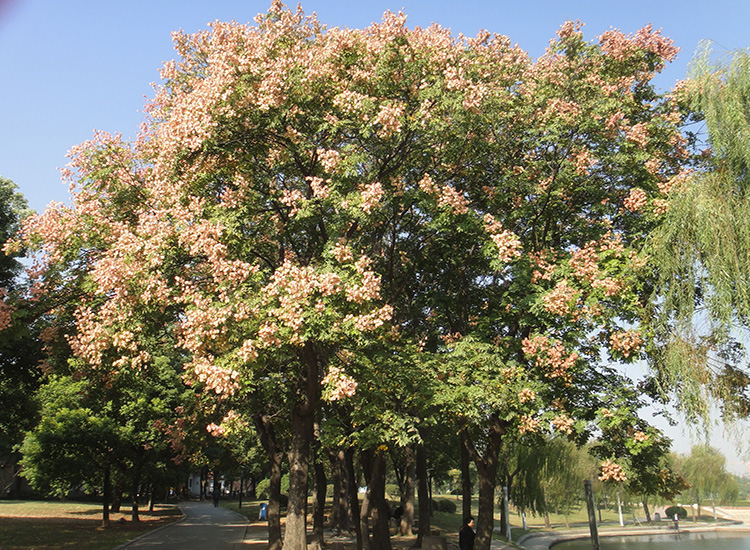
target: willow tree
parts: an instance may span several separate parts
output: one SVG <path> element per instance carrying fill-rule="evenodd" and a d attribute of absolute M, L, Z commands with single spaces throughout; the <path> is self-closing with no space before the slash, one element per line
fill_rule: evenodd
<path fill-rule="evenodd" d="M 745 49 L 721 56 L 706 42 L 692 61 L 690 78 L 678 93 L 679 98 L 703 127 L 706 147 L 693 170 L 685 172 L 673 187 L 666 212 L 652 238 L 652 263 L 659 277 L 654 328 L 656 343 L 651 353 L 662 390 L 676 392 L 684 411 L 691 417 L 707 419 L 711 399 L 719 400 L 726 418 L 747 417 L 750 412 L 750 400 L 747 393 L 750 381 L 745 364 L 746 353 L 741 341 L 750 324 L 750 177 L 750 54 Z"/>

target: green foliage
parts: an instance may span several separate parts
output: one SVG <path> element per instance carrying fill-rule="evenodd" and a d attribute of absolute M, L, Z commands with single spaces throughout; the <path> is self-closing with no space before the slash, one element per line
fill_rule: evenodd
<path fill-rule="evenodd" d="M 258 496 L 267 499 L 269 494 L 270 484 L 270 480 L 267 478 L 260 480 L 256 485 L 256 492 Z"/>
<path fill-rule="evenodd" d="M 3 251 L 4 245 L 15 238 L 22 220 L 31 214 L 26 201 L 14 183 L 0 176 L 0 394 L 2 398 L 0 405 L 0 462 L 5 463 L 15 455 L 14 448 L 22 441 L 24 432 L 32 427 L 37 418 L 32 395 L 39 384 L 40 373 L 38 366 L 42 358 L 41 344 L 37 336 L 42 326 L 37 318 L 40 307 L 35 304 L 23 301 L 24 287 L 18 276 L 22 267 L 19 259 L 25 252 L 21 249 L 10 249 Z"/>
<path fill-rule="evenodd" d="M 750 222 L 750 54 L 743 49 L 719 56 L 711 43 L 704 43 L 691 64 L 691 78 L 681 92 L 682 100 L 705 125 L 707 146 L 694 171 L 675 183 L 669 199 L 669 208 L 651 238 L 652 257 L 658 278 L 655 301 L 658 314 L 653 316 L 656 342 L 651 355 L 662 391 L 675 394 L 683 410 L 693 418 L 709 420 L 708 400 L 717 398 L 727 419 L 750 415 L 749 380 L 746 368 L 746 351 L 741 342 L 750 325 Z"/>
<path fill-rule="evenodd" d="M 456 502 L 454 500 L 442 499 L 433 500 L 433 509 L 436 511 L 450 514 L 454 514 L 456 512 L 457 506 Z"/>
<path fill-rule="evenodd" d="M 35 488 L 63 497 L 72 489 L 83 485 L 94 488 L 101 487 L 104 469 L 110 466 L 123 445 L 123 432 L 110 418 L 82 405 L 80 401 L 80 394 L 86 391 L 88 385 L 82 381 L 76 382 L 66 378 L 54 378 L 39 392 L 42 403 L 41 421 L 34 430 L 27 435 L 21 447 L 23 474 Z"/>
<path fill-rule="evenodd" d="M 735 476 L 726 471 L 726 458 L 719 450 L 706 444 L 692 446 L 690 455 L 682 458 L 681 465 L 682 473 L 690 484 L 690 496 L 698 503 L 708 499 L 713 499 L 720 502 L 731 502 L 737 499 L 739 491 L 738 483 Z"/>
<path fill-rule="evenodd" d="M 667 519 L 673 519 L 676 514 L 681 521 L 687 518 L 688 514 L 687 510 L 680 506 L 671 506 L 665 509 L 665 514 Z"/>

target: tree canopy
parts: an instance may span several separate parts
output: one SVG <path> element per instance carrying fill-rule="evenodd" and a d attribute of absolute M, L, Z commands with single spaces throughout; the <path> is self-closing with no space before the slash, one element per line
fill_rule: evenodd
<path fill-rule="evenodd" d="M 646 235 L 657 223 L 687 156 L 677 101 L 655 92 L 650 80 L 678 52 L 670 40 L 648 26 L 632 36 L 613 30 L 588 43 L 577 23 L 564 23 L 542 57 L 534 61 L 505 37 L 483 31 L 473 38 L 455 36 L 439 26 L 407 28 L 405 14 L 385 13 L 382 22 L 360 30 L 330 28 L 276 1 L 253 25 L 215 22 L 207 32 L 174 35 L 180 60 L 166 64 L 141 135 L 132 143 L 102 132 L 72 151 L 68 176 L 75 191 L 72 206 L 57 205 L 26 223 L 23 242 L 46 254 L 39 281 L 47 293 L 69 297 L 55 312 L 59 334 L 83 373 L 111 373 L 147 369 L 161 352 L 182 364 L 186 383 L 226 404 L 237 396 L 263 400 L 270 379 L 282 395 L 289 436 L 290 495 L 285 548 L 304 549 L 309 453 L 315 417 L 323 402 L 342 404 L 355 440 L 366 452 L 376 479 L 384 441 L 419 442 L 434 410 L 449 413 L 481 473 L 478 547 L 487 548 L 491 537 L 494 480 L 503 439 L 532 440 L 554 431 L 581 442 L 590 437 L 624 380 L 610 365 L 642 358 L 644 337 L 638 323 L 647 315 L 646 260 L 640 254 Z M 421 381 L 409 396 L 397 385 L 401 375 Z M 367 408 L 346 407 L 366 395 Z"/>

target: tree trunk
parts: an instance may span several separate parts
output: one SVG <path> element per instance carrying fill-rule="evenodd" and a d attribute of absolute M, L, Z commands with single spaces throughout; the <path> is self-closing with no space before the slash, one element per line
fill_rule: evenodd
<path fill-rule="evenodd" d="M 461 451 L 461 465 L 462 487 L 462 517 L 465 518 L 472 515 L 472 487 L 470 473 L 470 462 L 471 458 L 465 441 L 464 441 L 467 436 L 465 430 L 460 431 Z"/>
<path fill-rule="evenodd" d="M 415 507 L 416 466 L 416 460 L 413 446 L 410 445 L 405 448 L 406 460 L 406 477 L 403 497 L 401 503 L 403 513 L 400 521 L 399 532 L 401 536 L 412 536 L 412 528 L 414 519 Z"/>
<path fill-rule="evenodd" d="M 280 550 L 282 546 L 282 539 L 280 518 L 281 466 L 283 454 L 278 448 L 273 427 L 270 416 L 265 414 L 257 414 L 253 419 L 258 432 L 261 443 L 268 455 L 270 472 L 269 481 L 269 500 L 267 510 L 268 536 L 268 550 Z"/>
<path fill-rule="evenodd" d="M 8 494 L 8 498 L 13 500 L 21 498 L 21 476 L 19 475 L 21 471 L 21 467 L 19 463 L 19 455 L 14 455 L 15 459 L 13 461 L 13 468 L 12 466 L 13 475 L 10 487 Z"/>
<path fill-rule="evenodd" d="M 430 535 L 431 527 L 431 506 L 428 483 L 427 453 L 424 444 L 420 444 L 417 448 L 416 453 L 416 466 L 417 486 L 419 506 L 419 515 L 418 519 L 419 523 L 417 540 L 415 546 L 417 548 L 422 548 L 424 537 Z"/>
<path fill-rule="evenodd" d="M 113 513 L 119 513 L 121 508 L 123 490 L 120 482 L 119 481 L 115 483 L 112 491 L 110 511 Z"/>
<path fill-rule="evenodd" d="M 312 344 L 307 342 L 300 352 L 300 357 L 304 370 L 299 377 L 297 385 L 297 402 L 292 409 L 291 438 L 288 455 L 289 469 L 289 500 L 286 518 L 286 528 L 283 550 L 306 550 L 306 518 L 310 446 L 313 439 L 314 416 L 319 396 L 319 357 Z"/>
<path fill-rule="evenodd" d="M 109 505 L 111 497 L 111 478 L 110 465 L 108 464 L 104 467 L 103 478 L 103 492 L 102 525 L 104 527 L 108 527 L 110 523 L 110 514 Z"/>
<path fill-rule="evenodd" d="M 363 532 L 360 520 L 362 514 L 360 510 L 358 495 L 358 486 L 357 479 L 354 467 L 354 449 L 350 447 L 345 450 L 346 479 L 349 501 L 349 506 L 356 535 L 357 545 L 358 550 L 365 550 L 366 539 L 365 538 L 366 530 Z"/>
<path fill-rule="evenodd" d="M 364 470 L 369 473 L 368 480 L 368 507 L 372 521 L 372 543 L 368 546 L 373 550 L 391 550 L 391 545 L 389 524 L 390 512 L 388 504 L 385 498 L 385 467 L 386 461 L 384 452 L 368 450 L 362 453 Z"/>
<path fill-rule="evenodd" d="M 361 535 L 361 540 L 362 546 L 359 547 L 360 550 L 372 550 L 372 546 L 371 541 L 368 522 L 370 514 L 370 502 L 371 488 L 368 486 L 363 496 L 361 507 L 359 514 L 359 526 L 358 530 Z M 367 471 L 367 466 L 363 464 L 363 468 Z"/>
<path fill-rule="evenodd" d="M 312 539 L 311 544 L 314 549 L 321 549 L 324 545 L 324 529 L 327 480 L 324 466 L 320 459 L 320 453 L 315 453 L 313 468 L 314 466 L 314 479 L 313 510 L 313 518 Z M 316 433 L 318 428 L 316 425 Z"/>
<path fill-rule="evenodd" d="M 141 516 L 138 509 L 138 493 L 141 487 L 141 471 L 143 468 L 140 457 L 136 462 L 135 467 L 133 470 L 133 482 L 130 487 L 130 521 L 135 522 L 141 521 Z"/>
<path fill-rule="evenodd" d="M 133 481 L 131 488 L 131 522 L 140 522 L 138 496 L 140 485 L 140 466 L 134 474 Z"/>
<path fill-rule="evenodd" d="M 651 523 L 651 517 L 648 505 L 646 496 L 644 496 L 642 502 L 646 520 L 647 523 Z"/>
<path fill-rule="evenodd" d="M 481 456 L 467 431 L 464 441 L 468 451 L 475 463 L 478 473 L 479 480 L 478 513 L 474 550 L 489 550 L 494 527 L 494 498 L 499 454 L 503 436 L 505 432 L 505 421 L 492 414 L 488 420 L 488 424 L 486 436 L 486 445 Z"/>
<path fill-rule="evenodd" d="M 340 534 L 343 529 L 343 520 L 346 498 L 346 494 L 344 488 L 343 470 L 339 456 L 343 457 L 343 453 L 339 451 L 335 451 L 328 449 L 328 456 L 331 473 L 331 480 L 333 487 L 331 514 L 329 520 L 329 528 L 333 530 L 336 534 Z"/>

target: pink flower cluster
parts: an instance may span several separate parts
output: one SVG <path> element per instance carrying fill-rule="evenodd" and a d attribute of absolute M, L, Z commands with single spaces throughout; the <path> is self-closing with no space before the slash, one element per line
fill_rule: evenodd
<path fill-rule="evenodd" d="M 10 326 L 11 320 L 11 315 L 14 310 L 13 306 L 12 306 L 6 302 L 7 296 L 7 290 L 4 288 L 0 288 L 0 332 L 9 326 Z"/>
<path fill-rule="evenodd" d="M 578 300 L 578 291 L 569 285 L 568 280 L 563 280 L 558 282 L 554 289 L 542 297 L 544 309 L 549 312 L 561 316 L 565 316 L 571 313 Z"/>
<path fill-rule="evenodd" d="M 323 396 L 329 401 L 334 402 L 348 397 L 352 397 L 355 393 L 358 385 L 356 381 L 341 368 L 336 366 L 330 366 L 328 372 L 321 382 L 327 388 Z"/>
<path fill-rule="evenodd" d="M 569 435 L 573 433 L 574 420 L 567 416 L 562 415 L 558 415 L 551 421 L 551 425 L 558 431 Z"/>
<path fill-rule="evenodd" d="M 379 126 L 378 135 L 383 138 L 386 138 L 401 131 L 401 118 L 404 112 L 404 107 L 401 103 L 390 104 L 382 104 L 378 114 L 373 121 L 373 125 Z"/>
<path fill-rule="evenodd" d="M 644 190 L 637 188 L 633 188 L 625 199 L 623 203 L 624 207 L 628 210 L 632 212 L 636 212 L 641 210 L 647 203 L 647 196 Z"/>
<path fill-rule="evenodd" d="M 537 395 L 535 391 L 529 388 L 525 388 L 520 392 L 518 394 L 518 398 L 520 403 L 532 402 L 536 400 Z"/>
<path fill-rule="evenodd" d="M 623 482 L 627 480 L 625 473 L 621 466 L 611 460 L 607 459 L 600 464 L 600 472 L 598 479 L 605 482 L 611 481 L 614 482 Z"/>
<path fill-rule="evenodd" d="M 679 51 L 671 39 L 662 36 L 660 30 L 654 31 L 652 25 L 648 24 L 634 35 L 626 36 L 621 31 L 614 29 L 607 31 L 600 36 L 599 40 L 602 50 L 608 55 L 619 61 L 624 61 L 639 51 L 645 51 L 655 54 L 662 60 L 657 68 L 661 67 L 665 62 L 672 61 Z"/>
<path fill-rule="evenodd" d="M 498 250 L 498 255 L 501 262 L 508 262 L 521 255 L 521 240 L 512 232 L 503 228 L 501 222 L 496 220 L 491 214 L 485 214 L 484 219 L 485 229 Z"/>
<path fill-rule="evenodd" d="M 379 182 L 374 182 L 365 186 L 361 192 L 362 203 L 361 207 L 368 215 L 373 208 L 379 204 L 384 192 L 382 186 Z"/>
<path fill-rule="evenodd" d="M 466 197 L 449 184 L 442 185 L 435 183 L 429 174 L 425 174 L 418 184 L 422 191 L 436 198 L 438 206 L 442 208 L 446 208 L 452 210 L 455 215 L 464 214 L 468 212 L 468 202 Z"/>
<path fill-rule="evenodd" d="M 238 379 L 240 373 L 235 370 L 221 367 L 215 364 L 215 359 L 209 355 L 195 360 L 189 365 L 200 382 L 204 383 L 209 390 L 213 390 L 218 395 L 233 395 L 239 385 Z"/>
<path fill-rule="evenodd" d="M 519 419 L 519 423 L 518 430 L 521 435 L 538 432 L 540 428 L 540 421 L 532 416 L 533 415 L 522 415 Z"/>
<path fill-rule="evenodd" d="M 531 362 L 544 369 L 545 375 L 549 378 L 561 378 L 568 383 L 572 378 L 571 370 L 578 360 L 579 356 L 575 351 L 568 353 L 562 343 L 553 339 L 540 335 L 535 336 L 524 339 L 522 343 L 522 349 L 525 355 Z"/>
<path fill-rule="evenodd" d="M 630 330 L 614 333 L 610 338 L 610 344 L 613 349 L 621 352 L 624 357 L 628 357 L 639 350 L 643 343 L 643 339 L 637 331 Z"/>

